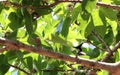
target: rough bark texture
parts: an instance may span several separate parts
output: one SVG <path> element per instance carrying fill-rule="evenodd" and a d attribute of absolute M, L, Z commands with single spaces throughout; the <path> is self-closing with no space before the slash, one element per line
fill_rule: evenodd
<path fill-rule="evenodd" d="M 120 62 L 116 63 L 109 63 L 97 61 L 86 59 L 82 58 L 78 58 L 72 57 L 68 55 L 60 53 L 54 52 L 51 50 L 44 49 L 40 48 L 27 45 L 17 41 L 17 42 L 6 39 L 4 39 L 0 38 L 0 44 L 1 44 L 9 48 L 12 48 L 19 50 L 22 49 L 26 51 L 35 53 L 40 54 L 44 56 L 47 56 L 55 59 L 59 59 L 59 60 L 72 62 L 77 63 L 90 68 L 99 69 L 103 69 L 109 71 L 110 75 L 120 75 Z M 119 47 L 118 44 L 117 46 Z M 11 49 L 7 49 L 9 50 Z"/>

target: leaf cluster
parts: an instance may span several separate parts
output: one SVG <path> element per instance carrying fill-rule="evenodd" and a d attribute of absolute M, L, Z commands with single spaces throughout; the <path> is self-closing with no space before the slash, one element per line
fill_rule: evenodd
<path fill-rule="evenodd" d="M 114 46 L 116 42 L 120 41 L 120 28 L 119 17 L 120 11 L 115 10 L 111 8 L 102 7 L 96 6 L 96 4 L 97 0 L 83 0 L 82 4 L 78 3 L 60 3 L 53 7 L 46 8 L 42 9 L 43 8 L 36 8 L 39 6 L 43 6 L 49 5 L 55 2 L 54 0 L 8 0 L 19 5 L 13 6 L 9 4 L 7 6 L 4 2 L 0 2 L 0 37 L 7 38 L 11 40 L 17 40 L 29 45 L 43 48 L 52 50 L 56 52 L 67 54 L 73 56 L 75 56 L 77 53 L 76 49 L 72 46 L 77 43 L 78 46 L 82 41 L 87 42 L 88 45 L 82 46 L 82 51 L 86 53 L 87 54 L 83 56 L 79 56 L 79 57 L 89 59 L 97 60 L 101 60 L 105 55 L 107 51 L 105 45 L 101 42 L 97 36 L 93 34 L 93 32 L 97 33 L 97 35 L 101 37 L 108 46 Z M 70 74 L 75 72 L 73 71 L 69 72 L 67 70 L 72 69 L 66 65 L 72 63 L 66 63 L 61 61 L 46 57 L 36 54 L 23 51 L 24 50 L 17 51 L 13 49 L 12 50 L 3 52 L 4 53 L 0 53 L 0 75 L 4 74 L 8 75 L 11 73 L 15 73 L 15 71 L 18 75 L 26 73 L 25 72 L 20 70 L 19 68 L 20 68 L 31 74 L 42 75 L 57 75 Z M 115 55 L 107 62 L 115 62 L 120 60 L 119 55 L 120 57 L 120 53 L 118 50 Z M 117 0 L 102 0 L 103 2 L 108 1 L 108 3 L 115 4 L 119 5 L 120 2 Z M 15 66 L 20 67 L 9 72 L 10 68 L 11 68 L 9 64 L 13 64 Z M 74 68 L 78 69 L 83 66 L 76 64 L 74 64 Z M 99 75 L 101 74 L 106 71 L 101 71 L 97 74 Z M 75 71 L 76 75 L 82 74 L 81 75 L 85 73 L 80 73 L 76 72 Z M 95 48 L 91 47 L 91 45 L 95 47 Z M 83 71 L 86 68 L 82 68 Z M 59 71 L 61 70 L 65 70 L 67 71 Z M 28 7 L 31 6 L 31 8 Z"/>

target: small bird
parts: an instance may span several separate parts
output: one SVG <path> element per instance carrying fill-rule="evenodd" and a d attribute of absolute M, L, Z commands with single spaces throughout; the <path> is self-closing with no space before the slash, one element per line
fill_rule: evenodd
<path fill-rule="evenodd" d="M 83 41 L 81 44 L 73 48 L 77 49 L 78 52 L 77 52 L 76 56 L 82 55 L 86 55 L 84 54 L 86 53 L 82 52 L 82 48 L 81 48 L 83 44 Z"/>

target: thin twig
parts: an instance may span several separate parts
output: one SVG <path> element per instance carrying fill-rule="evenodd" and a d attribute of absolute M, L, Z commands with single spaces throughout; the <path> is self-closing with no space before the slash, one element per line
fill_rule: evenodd
<path fill-rule="evenodd" d="M 103 51 L 107 50 L 105 49 L 104 49 L 94 44 L 89 40 L 87 40 L 87 43 L 89 43 L 96 47 L 97 48 Z"/>
<path fill-rule="evenodd" d="M 113 54 L 113 53 L 117 51 L 118 48 L 120 48 L 120 40 L 114 47 L 111 51 L 112 52 L 108 52 L 106 55 L 101 61 L 105 61 L 110 58 Z"/>
<path fill-rule="evenodd" d="M 28 75 L 30 75 L 30 73 L 29 73 L 23 69 L 20 68 L 20 67 L 13 65 L 9 64 L 10 66 L 19 70 L 23 72 Z"/>
<path fill-rule="evenodd" d="M 92 34 L 98 38 L 100 40 L 98 41 L 102 41 L 101 42 L 106 48 L 108 52 L 111 52 L 111 50 L 104 40 L 94 31 L 92 31 Z"/>

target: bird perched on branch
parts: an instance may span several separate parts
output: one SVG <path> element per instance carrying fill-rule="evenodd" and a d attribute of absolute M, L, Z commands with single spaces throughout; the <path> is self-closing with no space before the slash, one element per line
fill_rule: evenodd
<path fill-rule="evenodd" d="M 77 49 L 77 51 L 76 58 L 81 55 L 85 55 L 84 51 L 83 53 L 82 50 L 82 46 L 84 43 L 83 41 L 81 44 L 73 48 Z"/>

